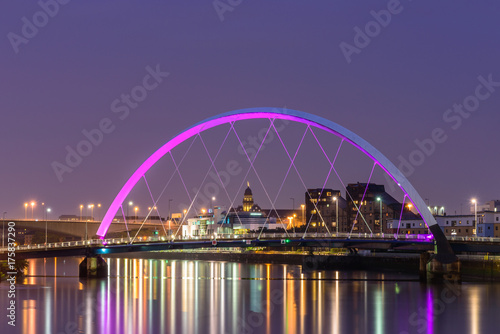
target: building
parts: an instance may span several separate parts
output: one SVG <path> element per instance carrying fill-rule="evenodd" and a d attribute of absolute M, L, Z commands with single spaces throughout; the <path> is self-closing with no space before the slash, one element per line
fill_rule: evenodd
<path fill-rule="evenodd" d="M 492 211 L 484 211 L 482 212 L 478 212 L 478 216 L 477 235 L 479 237 L 500 237 L 500 212 Z M 489 207 L 494 209 L 496 207 Z"/>
<path fill-rule="evenodd" d="M 399 218 L 397 219 L 388 219 L 386 224 L 384 227 L 384 233 L 395 234 L 412 234 L 416 235 L 423 234 L 430 234 L 430 232 L 423 220 L 419 218 L 415 219 L 402 219 L 400 222 Z"/>
<path fill-rule="evenodd" d="M 243 211 L 247 212 L 251 211 L 253 206 L 254 206 L 253 195 L 249 185 L 249 183 L 247 180 L 247 187 L 244 193 L 243 204 Z"/>
<path fill-rule="evenodd" d="M 483 205 L 478 204 L 477 207 L 472 201 L 470 208 L 470 213 L 473 214 L 477 211 L 477 212 L 488 211 L 497 212 L 495 211 L 500 211 L 500 200 L 492 200 L 487 202 Z"/>
<path fill-rule="evenodd" d="M 442 216 L 435 216 L 436 221 L 443 231 L 446 236 L 474 236 L 474 215 L 444 215 Z"/>
<path fill-rule="evenodd" d="M 316 188 L 314 189 L 307 189 L 305 196 L 305 221 L 308 232 L 317 232 L 324 233 L 329 232 L 334 234 L 337 230 L 337 223 L 339 227 L 339 232 L 346 232 L 340 228 L 346 225 L 346 203 L 345 199 L 341 197 L 341 191 L 327 188 Z M 337 213 L 337 207 L 338 209 L 338 216 Z"/>
<path fill-rule="evenodd" d="M 231 208 L 227 211 L 217 207 L 205 214 L 188 219 L 186 223 L 182 226 L 182 234 L 184 238 L 191 238 L 212 236 L 215 237 L 227 234 L 242 234 L 254 232 L 259 232 L 263 229 L 268 229 L 272 230 L 277 228 L 276 220 L 267 216 L 258 205 L 254 203 L 252 191 L 248 185 L 244 193 L 243 200 L 243 204 L 235 208 Z"/>
<path fill-rule="evenodd" d="M 383 231 L 383 227 L 386 226 L 389 219 L 405 219 L 417 219 L 417 216 L 411 212 L 411 206 L 405 206 L 402 214 L 402 204 L 396 200 L 389 194 L 385 190 L 384 185 L 371 184 L 359 183 L 354 184 L 350 184 L 346 187 L 347 193 L 347 218 L 346 225 L 342 227 L 342 231 L 362 233 L 379 233 L 388 231 Z"/>

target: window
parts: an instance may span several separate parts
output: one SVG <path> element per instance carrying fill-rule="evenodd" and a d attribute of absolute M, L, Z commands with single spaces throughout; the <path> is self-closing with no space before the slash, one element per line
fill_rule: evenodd
<path fill-rule="evenodd" d="M 496 217 L 496 221 L 499 221 L 499 217 Z"/>
<path fill-rule="evenodd" d="M 327 192 L 327 196 L 330 197 L 331 196 L 331 192 Z"/>

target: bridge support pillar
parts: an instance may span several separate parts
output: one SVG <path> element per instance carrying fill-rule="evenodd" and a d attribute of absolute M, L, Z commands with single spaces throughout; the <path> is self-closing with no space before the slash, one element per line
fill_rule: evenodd
<path fill-rule="evenodd" d="M 420 254 L 419 274 L 420 281 L 423 282 L 427 281 L 427 265 L 429 261 L 431 256 L 429 252 L 425 252 Z"/>
<path fill-rule="evenodd" d="M 79 268 L 79 278 L 102 278 L 107 277 L 108 270 L 108 266 L 105 260 L 99 255 L 95 256 L 88 256 L 80 263 Z"/>
<path fill-rule="evenodd" d="M 427 264 L 427 281 L 432 282 L 441 283 L 445 281 L 456 282 L 461 282 L 461 264 L 459 260 L 452 262 L 448 263 L 444 263 L 433 257 Z M 422 256 L 421 259 L 422 262 Z"/>

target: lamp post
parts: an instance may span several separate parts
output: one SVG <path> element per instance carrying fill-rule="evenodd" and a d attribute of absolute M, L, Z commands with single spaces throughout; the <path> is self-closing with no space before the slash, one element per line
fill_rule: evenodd
<path fill-rule="evenodd" d="M 474 231 L 474 235 L 477 236 L 477 200 L 475 198 L 470 201 L 474 204 L 474 213 L 475 211 L 474 218 L 475 216 L 474 223 L 474 227 L 473 225 Z"/>
<path fill-rule="evenodd" d="M 305 225 L 305 204 L 301 204 L 302 214 L 302 224 Z"/>
<path fill-rule="evenodd" d="M 214 208 L 213 203 L 216 199 L 217 198 L 213 197 L 211 199 L 211 205 L 212 213 Z"/>
<path fill-rule="evenodd" d="M 32 201 L 31 203 L 32 213 L 32 221 L 34 218 L 34 210 L 35 202 Z"/>
<path fill-rule="evenodd" d="M 134 217 L 135 221 L 137 221 L 138 217 L 138 213 L 137 213 L 139 209 L 137 206 L 135 208 L 134 206 L 135 219 Z"/>
<path fill-rule="evenodd" d="M 93 221 L 94 221 L 93 214 L 94 204 L 92 204 L 88 205 L 88 208 L 91 209 L 91 213 L 90 220 Z"/>
<path fill-rule="evenodd" d="M 168 202 L 168 214 L 169 230 L 169 236 L 171 233 L 171 203 L 173 200 L 174 199 L 169 199 Z"/>
<path fill-rule="evenodd" d="M 83 207 L 82 203 L 80 206 L 80 221 L 84 220 L 83 219 L 83 214 L 82 213 Z"/>
<path fill-rule="evenodd" d="M 24 203 L 25 211 L 25 220 L 27 220 L 27 213 L 28 203 Z"/>
<path fill-rule="evenodd" d="M 382 235 L 383 233 L 383 223 L 382 206 L 382 201 L 381 197 L 377 197 L 377 201 L 381 202 L 380 203 L 380 229 Z"/>
<path fill-rule="evenodd" d="M 339 230 L 338 213 L 338 199 L 335 195 L 335 197 L 333 197 L 334 202 L 335 200 L 336 206 L 336 233 L 338 237 Z"/>
<path fill-rule="evenodd" d="M 295 204 L 294 206 L 294 203 L 295 199 L 294 198 L 290 198 L 292 201 L 292 217 L 294 213 Z M 293 226 L 294 232 L 295 234 L 295 223 Z"/>
<path fill-rule="evenodd" d="M 5 238 L 4 234 L 4 230 L 5 216 L 7 212 L 3 212 L 3 217 L 2 232 L 2 248 L 4 248 L 4 242 Z"/>
<path fill-rule="evenodd" d="M 48 230 L 47 226 L 48 214 L 49 212 L 50 214 L 51 210 L 50 208 L 47 208 L 45 215 L 45 248 L 47 251 L 48 235 Z"/>
<path fill-rule="evenodd" d="M 100 212 L 101 204 L 100 203 L 96 206 L 98 207 L 98 211 L 97 216 L 98 216 L 98 220 L 100 220 Z"/>
<path fill-rule="evenodd" d="M 127 219 L 129 216 L 129 206 L 130 208 L 133 204 L 133 202 L 132 201 L 129 201 L 127 208 Z"/>

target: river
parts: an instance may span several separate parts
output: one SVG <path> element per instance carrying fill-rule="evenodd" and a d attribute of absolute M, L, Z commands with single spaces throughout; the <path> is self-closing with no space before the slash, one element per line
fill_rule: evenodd
<path fill-rule="evenodd" d="M 29 259 L 28 276 L 16 285 L 16 327 L 8 326 L 5 316 L 8 303 L 6 282 L 0 283 L 1 333 L 217 333 L 368 333 L 373 334 L 404 333 L 498 333 L 500 309 L 500 284 L 472 283 L 437 285 L 426 285 L 418 282 L 417 277 L 396 273 L 389 273 L 326 271 L 302 272 L 301 266 L 278 264 L 249 264 L 224 262 L 148 259 L 107 258 L 109 276 L 105 279 L 79 280 L 78 265 L 82 258 Z"/>

